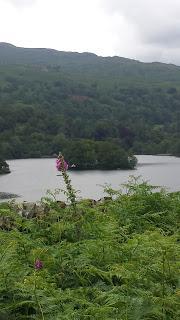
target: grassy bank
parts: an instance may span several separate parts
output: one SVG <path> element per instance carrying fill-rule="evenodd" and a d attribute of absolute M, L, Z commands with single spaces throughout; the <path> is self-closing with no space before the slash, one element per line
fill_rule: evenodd
<path fill-rule="evenodd" d="M 60 204 L 54 201 L 46 200 L 49 209 L 48 213 L 29 219 L 22 217 L 7 203 L 0 204 L 1 223 L 0 240 L 0 319 L 12 320 L 16 319 L 79 320 L 89 319 L 122 320 L 156 320 L 176 320 L 180 318 L 179 308 L 178 304 L 180 292 L 178 288 L 179 251 L 178 240 L 178 219 L 180 211 L 180 193 L 168 194 L 164 191 L 154 192 L 152 188 L 145 183 L 138 184 L 131 181 L 127 186 L 127 193 L 123 195 L 119 192 L 109 191 L 109 195 L 114 197 L 97 203 L 89 200 L 83 200 L 76 205 L 76 215 L 73 207 L 69 206 L 62 208 Z"/>

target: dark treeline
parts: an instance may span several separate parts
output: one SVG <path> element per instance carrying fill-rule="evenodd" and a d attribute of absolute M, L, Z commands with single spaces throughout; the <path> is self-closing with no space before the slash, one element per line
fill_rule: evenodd
<path fill-rule="evenodd" d="M 113 77 L 113 67 L 111 75 L 109 63 L 106 74 L 106 64 L 102 65 L 100 71 L 96 74 L 86 68 L 86 73 L 75 71 L 73 66 L 71 76 L 69 70 L 66 73 L 62 66 L 38 65 L 13 65 L 5 64 L 0 66 L 0 158 L 20 158 L 50 156 L 62 151 L 71 159 L 82 167 L 88 157 L 90 159 L 86 166 L 93 167 L 104 167 L 101 164 L 109 151 L 119 154 L 121 159 L 122 167 L 128 167 L 128 156 L 134 154 L 149 154 L 168 153 L 180 156 L 180 94 L 178 84 L 178 79 L 180 72 L 178 67 L 172 66 L 174 73 L 174 79 L 163 80 L 158 78 L 158 68 L 154 76 L 154 64 L 147 73 L 147 64 L 140 63 L 142 71 L 144 65 L 145 73 L 137 77 L 133 75 L 133 68 L 137 67 L 137 62 L 127 63 L 119 77 Z M 167 66 L 167 77 L 170 73 L 171 66 Z M 165 78 L 166 65 L 163 65 Z M 74 151 L 79 149 L 79 155 Z M 120 164 L 115 162 L 118 168 Z M 163 74 L 159 70 L 159 75 Z"/>

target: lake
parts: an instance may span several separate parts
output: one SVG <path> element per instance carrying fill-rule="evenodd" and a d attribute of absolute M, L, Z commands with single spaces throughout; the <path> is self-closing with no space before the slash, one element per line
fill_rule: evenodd
<path fill-rule="evenodd" d="M 73 171 L 69 172 L 74 188 L 81 191 L 79 194 L 80 197 L 98 199 L 104 196 L 102 185 L 111 184 L 113 188 L 119 188 L 122 183 L 127 182 L 129 175 L 140 176 L 145 180 L 148 180 L 151 184 L 166 187 L 170 191 L 180 191 L 180 158 L 169 156 L 138 155 L 138 165 L 136 170 L 120 170 L 102 171 L 98 170 L 90 171 Z M 56 188 L 64 189 L 63 179 L 56 170 L 55 165 L 55 159 L 50 159 L 33 159 L 11 160 L 8 161 L 11 170 L 10 174 L 0 176 L 0 192 L 6 192 L 20 195 L 19 196 L 18 201 L 36 201 L 46 195 L 47 188 L 53 191 Z M 57 198 L 64 200 L 64 195 L 62 194 Z"/>

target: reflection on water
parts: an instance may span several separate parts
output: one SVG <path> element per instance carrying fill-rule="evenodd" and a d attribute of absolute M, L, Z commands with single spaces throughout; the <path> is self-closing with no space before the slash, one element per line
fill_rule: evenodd
<path fill-rule="evenodd" d="M 98 199 L 103 196 L 103 189 L 101 186 L 106 184 L 111 184 L 113 188 L 120 188 L 120 184 L 127 182 L 129 175 L 142 176 L 144 180 L 148 181 L 153 185 L 167 187 L 169 191 L 180 191 L 180 158 L 169 156 L 156 156 L 142 155 L 137 156 L 138 160 L 138 165 L 136 170 L 122 170 L 102 171 L 98 170 L 92 171 L 77 171 L 69 172 L 74 188 L 81 191 L 80 196 L 82 197 Z M 0 176 L 0 192 L 6 192 L 20 195 L 21 196 L 18 200 L 36 201 L 46 194 L 47 189 L 53 190 L 56 188 L 64 188 L 62 177 L 57 175 L 57 172 L 55 166 L 55 159 L 27 159 L 23 160 L 14 160 L 8 161 L 11 169 L 11 174 Z M 63 199 L 63 195 L 61 194 L 60 198 Z"/>

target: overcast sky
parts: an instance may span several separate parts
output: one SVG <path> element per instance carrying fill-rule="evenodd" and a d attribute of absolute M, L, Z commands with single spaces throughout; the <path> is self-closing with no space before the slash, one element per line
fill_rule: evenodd
<path fill-rule="evenodd" d="M 8 42 L 18 46 L 31 47 L 47 47 L 65 51 L 92 52 L 102 56 L 115 55 L 137 59 L 143 61 L 160 61 L 170 63 L 180 64 L 180 0 L 0 0 L 0 42 Z"/>

